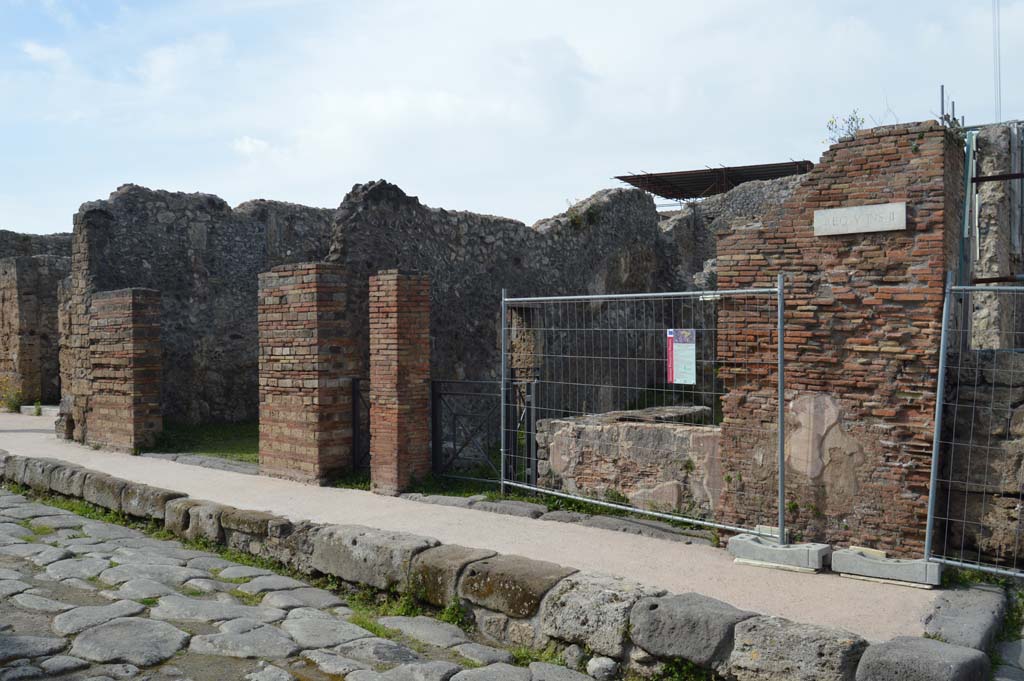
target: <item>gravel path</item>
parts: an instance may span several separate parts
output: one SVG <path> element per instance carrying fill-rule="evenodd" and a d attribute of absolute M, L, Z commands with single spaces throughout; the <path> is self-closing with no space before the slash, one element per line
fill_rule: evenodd
<path fill-rule="evenodd" d="M 120 679 L 193 681 L 270 681 L 347 679 L 354 681 L 465 681 L 473 679 L 592 681 L 591 677 L 557 666 L 534 663 L 530 668 L 510 666 L 510 653 L 474 642 L 458 627 L 424 616 L 379 618 L 386 638 L 348 621 L 354 612 L 334 593 L 258 568 L 235 564 L 211 553 L 189 549 L 178 542 L 155 540 L 134 529 L 91 520 L 0 489 L 0 681 L 35 678 L 102 681 Z"/>

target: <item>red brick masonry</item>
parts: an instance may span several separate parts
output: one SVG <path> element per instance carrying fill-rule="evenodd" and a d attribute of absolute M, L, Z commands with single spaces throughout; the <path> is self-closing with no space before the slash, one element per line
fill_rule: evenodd
<path fill-rule="evenodd" d="M 924 537 L 945 274 L 956 260 L 957 231 L 961 208 L 962 146 L 935 122 L 873 128 L 832 146 L 779 210 L 756 224 L 735 224 L 718 234 L 718 286 L 722 289 L 774 286 L 778 271 L 793 275 L 786 293 L 787 508 L 789 526 L 805 539 L 872 546 L 905 556 L 920 557 Z M 726 487 L 721 498 L 727 521 L 740 524 L 769 516 L 775 505 L 775 371 L 758 374 L 739 363 L 723 369 L 722 377 L 733 390 L 724 399 L 721 448 Z M 814 210 L 903 201 L 907 204 L 907 230 L 815 237 L 813 229 Z M 744 350 L 774 355 L 774 338 L 721 333 L 717 342 L 720 361 L 741 360 Z M 742 304 L 724 300 L 719 311 L 724 318 L 743 314 Z M 743 328 L 733 318 L 719 328 Z"/>
<path fill-rule="evenodd" d="M 160 399 L 161 383 L 160 292 L 150 289 L 133 288 L 96 293 L 92 299 L 89 326 L 89 350 L 92 380 L 92 393 L 89 398 L 86 440 L 87 444 L 128 451 L 151 445 L 162 428 Z"/>
<path fill-rule="evenodd" d="M 404 491 L 414 479 L 421 479 L 431 472 L 429 424 L 430 341 L 430 285 L 428 276 L 402 273 L 397 270 L 385 270 L 370 278 L 369 303 L 370 307 L 371 455 L 371 478 L 373 492 L 393 495 Z"/>
<path fill-rule="evenodd" d="M 351 380 L 355 365 L 353 345 L 345 336 L 347 302 L 344 267 L 326 263 L 306 263 L 280 266 L 259 275 L 258 323 L 259 343 L 259 467 L 263 474 L 321 484 L 352 468 Z"/>

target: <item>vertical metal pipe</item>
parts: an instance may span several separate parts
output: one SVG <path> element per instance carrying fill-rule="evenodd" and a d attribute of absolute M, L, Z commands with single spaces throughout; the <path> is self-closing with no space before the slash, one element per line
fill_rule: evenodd
<path fill-rule="evenodd" d="M 784 319 L 785 300 L 784 295 L 784 274 L 779 272 L 777 283 L 777 356 L 778 424 L 777 428 L 778 450 L 778 542 L 781 546 L 786 544 L 785 521 L 785 392 Z"/>
<path fill-rule="evenodd" d="M 941 444 L 941 436 L 946 368 L 946 359 L 948 344 L 949 316 L 951 305 L 953 274 L 948 272 L 944 299 L 939 364 L 937 380 L 932 456 L 931 462 L 924 559 L 929 560 L 932 554 L 934 515 L 937 496 L 936 492 Z"/>
<path fill-rule="evenodd" d="M 537 485 L 537 464 L 535 440 L 536 426 L 536 381 L 531 379 L 526 385 L 526 408 L 527 412 L 525 422 L 525 450 L 524 454 L 527 462 L 527 472 L 529 485 Z"/>
<path fill-rule="evenodd" d="M 503 496 L 506 492 L 506 464 L 508 433 L 507 413 L 509 406 L 508 402 L 507 347 L 508 342 L 507 315 L 507 289 L 503 288 L 501 292 L 501 359 L 500 363 L 501 381 L 501 431 L 500 492 Z"/>

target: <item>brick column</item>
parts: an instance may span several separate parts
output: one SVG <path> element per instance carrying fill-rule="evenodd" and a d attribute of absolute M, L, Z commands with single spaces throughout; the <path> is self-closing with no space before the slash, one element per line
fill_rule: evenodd
<path fill-rule="evenodd" d="M 373 492 L 394 495 L 406 490 L 414 479 L 424 479 L 431 471 L 429 423 L 430 345 L 430 285 L 428 276 L 387 269 L 370 278 L 369 299 L 370 318 L 371 480 Z"/>
<path fill-rule="evenodd" d="M 160 292 L 150 289 L 132 288 L 96 293 L 92 299 L 89 326 L 89 350 L 92 390 L 89 398 L 85 434 L 85 443 L 126 451 L 136 451 L 141 447 L 151 445 L 162 428 L 161 396 Z"/>
<path fill-rule="evenodd" d="M 344 267 L 327 263 L 305 263 L 280 266 L 259 275 L 258 325 L 259 337 L 259 457 L 261 474 L 321 484 L 352 468 L 351 379 L 355 364 L 352 342 L 346 337 L 347 307 Z"/>

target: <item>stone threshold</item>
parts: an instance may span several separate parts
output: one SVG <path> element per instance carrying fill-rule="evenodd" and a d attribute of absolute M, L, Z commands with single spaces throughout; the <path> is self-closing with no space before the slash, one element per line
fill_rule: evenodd
<path fill-rule="evenodd" d="M 990 660 L 982 651 L 963 643 L 990 643 L 992 634 L 955 637 L 972 622 L 987 621 L 985 632 L 998 631 L 1006 606 L 985 620 L 989 604 L 978 601 L 977 590 L 953 591 L 929 619 L 933 638 L 900 637 L 883 643 L 871 643 L 850 632 L 743 611 L 721 601 L 695 593 L 671 594 L 619 578 L 567 568 L 553 563 L 454 545 L 442 545 L 434 538 L 353 525 L 321 525 L 186 497 L 181 493 L 132 482 L 57 460 L 16 456 L 0 450 L 2 478 L 41 492 L 79 498 L 112 511 L 163 524 L 171 533 L 189 539 L 203 539 L 280 563 L 305 574 L 329 575 L 351 584 L 410 594 L 430 605 L 443 608 L 457 599 L 471 614 L 481 636 L 499 645 L 585 650 L 602 663 L 645 676 L 657 674 L 666 664 L 680 659 L 727 677 L 769 681 L 779 680 L 779 669 L 800 669 L 803 678 L 870 681 L 900 677 L 912 662 L 918 679 L 986 679 Z M 1005 594 L 988 591 L 983 599 L 1004 601 Z M 962 618 L 961 609 L 978 616 Z"/>

